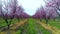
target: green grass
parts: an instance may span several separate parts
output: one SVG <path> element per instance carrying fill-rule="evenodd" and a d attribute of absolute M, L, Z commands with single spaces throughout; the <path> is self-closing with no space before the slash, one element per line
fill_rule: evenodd
<path fill-rule="evenodd" d="M 36 24 L 35 22 L 31 17 L 28 22 L 29 24 L 27 27 L 27 32 L 28 30 L 27 34 L 37 34 L 36 28 L 35 30 Z"/>
<path fill-rule="evenodd" d="M 40 25 L 38 25 L 40 29 L 43 33 L 44 34 L 51 34 L 52 32 L 51 31 L 46 29 Z"/>
<path fill-rule="evenodd" d="M 1 18 L 0 19 L 0 28 L 2 26 L 6 26 L 6 25 L 5 21 Z"/>
<path fill-rule="evenodd" d="M 52 32 L 51 31 L 46 29 L 39 24 L 36 25 L 39 26 L 40 30 L 44 33 L 42 34 L 51 34 Z M 46 22 L 43 18 L 42 21 L 44 24 Z"/>
<path fill-rule="evenodd" d="M 3 18 L 0 18 L 0 27 L 5 26 L 7 26 L 7 24 Z M 19 21 L 16 20 L 18 19 L 13 19 L 11 23 L 13 24 Z M 10 21 L 9 19 L 8 21 Z"/>
<path fill-rule="evenodd" d="M 29 24 L 25 27 L 22 27 L 22 28 L 27 30 L 28 31 L 24 34 L 37 34 L 38 32 L 36 29 L 37 26 L 41 31 L 43 34 L 51 34 L 50 31 L 49 31 L 40 25 L 35 22 L 37 21 L 31 18 L 30 17 L 27 23 Z M 0 22 L 0 26 L 6 26 L 7 25 L 3 19 L 1 19 Z M 19 30 L 16 31 L 16 34 L 20 34 L 22 32 L 20 28 Z M 17 19 L 13 19 L 12 24 L 16 23 L 17 21 Z M 44 20 L 43 21 L 44 23 Z"/>
<path fill-rule="evenodd" d="M 49 25 L 57 28 L 60 29 L 60 19 L 55 19 L 55 21 L 52 19 L 51 18 L 48 22 Z M 43 18 L 42 22 L 45 23 L 46 22 Z"/>
<path fill-rule="evenodd" d="M 16 34 L 20 34 L 21 32 L 22 31 L 18 30 L 17 29 Z"/>
<path fill-rule="evenodd" d="M 36 21 L 34 19 L 31 18 L 31 19 L 29 19 L 29 23 L 30 25 L 28 27 L 30 27 L 30 29 L 28 28 L 30 30 L 31 29 L 31 30 L 34 30 L 30 32 L 34 32 L 34 34 L 36 34 L 37 32 L 36 29 L 34 27 L 36 27 L 36 26 L 41 29 L 40 29 L 42 31 L 43 34 L 50 34 L 50 32 L 41 26 L 42 26 L 36 23 Z M 35 30 L 35 31 L 34 31 Z"/>
<path fill-rule="evenodd" d="M 28 31 L 24 34 L 37 34 L 38 32 L 36 29 L 36 27 L 40 29 L 43 34 L 50 34 L 52 33 L 41 26 L 42 25 L 37 24 L 35 20 L 31 18 L 29 18 L 27 27 L 25 29 Z M 19 33 L 19 31 L 16 32 Z"/>
<path fill-rule="evenodd" d="M 49 24 L 52 26 L 57 28 L 60 29 L 60 20 L 55 19 L 57 20 L 53 21 L 55 20 L 49 20 Z"/>

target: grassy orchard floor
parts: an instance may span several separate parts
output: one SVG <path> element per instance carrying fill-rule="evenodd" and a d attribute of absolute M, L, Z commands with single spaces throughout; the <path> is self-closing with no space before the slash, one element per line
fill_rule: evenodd
<path fill-rule="evenodd" d="M 39 28 L 43 34 L 52 34 L 46 29 L 43 27 L 41 25 L 37 23 L 37 21 L 33 19 L 30 19 L 30 22 L 28 22 L 35 26 L 36 27 Z M 31 22 L 31 21 L 33 21 Z M 32 23 L 33 23 L 33 24 Z M 34 24 L 35 24 L 35 25 Z"/>
<path fill-rule="evenodd" d="M 56 24 L 55 24 L 55 27 L 54 24 L 50 24 L 50 22 L 48 22 L 48 24 L 45 23 L 45 20 L 43 20 L 43 22 L 42 21 L 37 20 L 39 24 L 40 24 L 42 27 L 44 27 L 44 28 L 49 30 L 52 31 L 52 34 L 60 34 L 60 29 L 56 27 Z M 53 20 L 51 20 L 51 23 L 52 23 Z M 53 22 L 56 23 L 56 21 Z M 49 21 L 50 21 L 50 20 Z M 58 23 L 58 22 L 57 22 Z M 52 26 L 51 25 L 52 25 Z M 58 26 L 59 26 L 59 25 Z"/>
<path fill-rule="evenodd" d="M 29 18 L 27 22 L 26 21 L 27 25 L 26 23 L 25 25 L 20 27 L 18 30 L 14 31 L 10 32 L 12 33 L 13 32 L 13 34 L 21 34 L 21 32 L 24 34 L 51 34 L 51 32 L 43 27 L 39 24 L 37 23 L 36 19 Z M 21 23 L 20 21 L 17 25 L 20 23 Z M 3 23 L 1 23 L 5 25 L 4 26 L 6 25 Z M 16 20 L 12 21 L 15 22 L 15 21 Z M 23 19 L 22 22 L 24 22 Z M 22 30 L 23 28 L 23 32 Z M 3 33 L 5 34 L 5 32 Z M 17 20 L 16 21 L 17 23 Z M 3 25 L 2 24 L 2 26 L 3 26 Z"/>
<path fill-rule="evenodd" d="M 3 31 L 2 32 L 0 31 L 0 34 L 7 34 L 9 31 L 11 34 L 16 34 L 17 30 L 15 31 L 16 28 L 19 28 L 21 26 L 26 23 L 25 22 L 27 21 L 27 19 L 25 19 L 23 20 L 21 19 L 21 21 L 20 22 L 16 22 L 17 23 L 11 24 L 13 26 L 9 28 L 14 30 L 6 30 L 6 31 Z M 0 29 L 1 30 L 1 29 Z M 21 30 L 21 29 L 20 30 Z M 20 31 L 19 32 L 20 32 Z"/>
<path fill-rule="evenodd" d="M 51 18 L 48 22 L 49 25 L 55 27 L 60 30 L 60 19 L 55 19 L 55 21 L 52 19 Z M 43 18 L 42 22 L 45 23 L 45 20 Z"/>
<path fill-rule="evenodd" d="M 5 26 L 7 26 L 7 23 L 4 22 L 6 21 L 2 18 L 0 18 L 0 27 Z M 13 19 L 11 23 L 13 24 L 19 21 L 16 20 L 18 19 Z M 8 21 L 10 21 L 9 19 Z"/>
<path fill-rule="evenodd" d="M 23 31 L 24 34 L 51 34 L 51 32 L 40 25 L 33 19 L 31 18 L 29 18 L 28 22 L 26 23 L 28 23 L 25 29 L 23 30 L 27 30 L 25 32 Z M 18 29 L 17 34 L 19 34 L 20 33 Z"/>
<path fill-rule="evenodd" d="M 2 18 L 0 18 L 0 27 L 5 26 L 7 26 L 7 23 L 4 22 L 6 21 Z M 11 25 L 12 24 L 13 24 L 19 21 L 16 19 L 12 19 Z M 25 19 L 21 19 L 19 20 L 23 20 Z M 9 19 L 8 21 L 10 21 Z"/>

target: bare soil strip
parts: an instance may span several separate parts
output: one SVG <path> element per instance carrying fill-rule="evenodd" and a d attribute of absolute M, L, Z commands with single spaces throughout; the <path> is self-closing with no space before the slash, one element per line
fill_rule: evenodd
<path fill-rule="evenodd" d="M 55 27 L 48 25 L 50 24 L 46 25 L 46 24 L 39 21 L 37 22 L 46 29 L 50 30 L 51 32 L 52 30 L 52 34 L 60 34 L 60 30 Z"/>
<path fill-rule="evenodd" d="M 25 29 L 22 32 L 21 34 L 43 34 L 38 25 L 34 19 L 30 19 L 27 21 L 27 24 L 25 25 Z M 34 26 L 32 27 L 32 26 Z M 32 30 L 32 32 L 31 31 Z M 29 28 L 29 29 L 28 29 Z M 33 29 L 32 28 L 33 28 Z M 36 32 L 35 31 L 36 31 Z M 32 33 L 33 32 L 33 33 Z"/>
<path fill-rule="evenodd" d="M 24 20 L 11 25 L 10 29 L 15 29 L 19 27 L 20 26 L 24 25 L 26 23 L 27 19 L 24 19 Z M 12 34 L 16 34 L 15 31 L 8 31 Z M 7 30 L 6 32 L 0 32 L 0 34 L 7 34 Z"/>
<path fill-rule="evenodd" d="M 14 29 L 15 29 L 19 27 L 20 26 L 24 25 L 26 23 L 27 19 L 23 20 L 25 21 L 21 21 L 18 23 L 14 23 L 16 24 L 12 25 L 13 26 L 9 28 Z"/>

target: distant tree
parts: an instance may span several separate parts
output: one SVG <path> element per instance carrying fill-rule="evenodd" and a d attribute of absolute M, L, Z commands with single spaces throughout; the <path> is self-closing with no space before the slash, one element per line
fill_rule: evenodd
<path fill-rule="evenodd" d="M 46 20 L 46 24 L 48 24 L 48 20 L 51 19 L 56 18 L 54 17 L 58 17 L 57 16 L 56 10 L 52 7 L 51 7 L 49 5 L 43 6 L 45 7 L 41 6 L 41 8 L 37 10 L 37 11 L 34 16 L 35 16 L 40 19 L 45 19 Z"/>
<path fill-rule="evenodd" d="M 41 22 L 41 19 L 45 18 L 44 19 L 46 18 L 46 13 L 43 7 L 41 5 L 41 8 L 38 8 L 34 16 L 33 14 L 33 17 L 40 19 Z"/>
<path fill-rule="evenodd" d="M 21 13 L 22 15 L 24 10 L 22 6 L 18 6 L 15 14 L 15 19 L 16 17 L 19 22 L 21 18 Z"/>
<path fill-rule="evenodd" d="M 60 0 L 46 0 L 50 2 L 47 2 L 45 1 L 47 6 L 52 7 L 56 12 L 59 16 L 60 18 Z"/>

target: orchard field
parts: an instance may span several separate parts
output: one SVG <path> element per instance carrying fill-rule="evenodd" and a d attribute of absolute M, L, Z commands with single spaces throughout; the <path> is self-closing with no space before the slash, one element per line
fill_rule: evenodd
<path fill-rule="evenodd" d="M 0 26 L 0 34 L 7 34 L 7 33 L 10 33 L 10 34 L 60 34 L 60 27 L 59 27 L 60 25 L 59 24 L 60 24 L 59 22 L 60 22 L 59 20 L 56 19 L 55 21 L 51 19 L 51 20 L 49 20 L 49 23 L 47 24 L 46 24 L 44 19 L 41 22 L 40 19 L 33 19 L 33 18 L 23 19 L 23 20 L 21 19 L 20 22 L 17 21 L 17 19 L 14 19 L 12 23 L 13 24 L 12 27 L 10 26 L 10 29 L 8 30 L 6 28 L 7 28 L 7 24 L 6 23 L 4 23 L 4 20 L 0 18 L 1 20 L 0 20 L 1 23 L 0 24 L 1 26 Z M 2 22 L 1 21 L 2 21 Z M 23 23 L 24 22 L 24 23 Z M 58 23 L 57 22 L 58 22 Z M 21 24 L 22 23 L 22 24 Z M 3 27 L 2 27 L 3 26 Z"/>
<path fill-rule="evenodd" d="M 0 34 L 60 34 L 60 0 L 0 0 Z"/>

